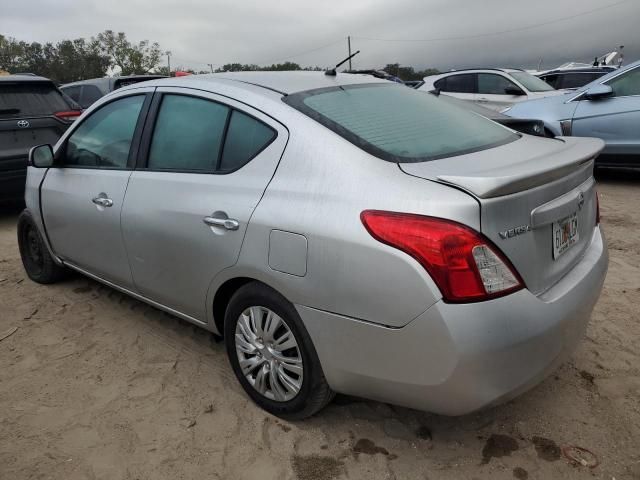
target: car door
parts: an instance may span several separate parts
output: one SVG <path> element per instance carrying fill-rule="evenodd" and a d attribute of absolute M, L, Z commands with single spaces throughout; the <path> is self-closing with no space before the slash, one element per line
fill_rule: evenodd
<path fill-rule="evenodd" d="M 603 139 L 606 143 L 604 154 L 619 155 L 640 155 L 640 67 L 636 67 L 610 79 L 605 83 L 613 88 L 613 96 L 594 100 L 581 99 L 575 111 L 572 126 L 572 135 L 596 137 Z"/>
<path fill-rule="evenodd" d="M 150 102 L 151 93 L 138 92 L 120 97 L 101 106 L 78 124 L 56 151 L 55 167 L 48 170 L 41 189 L 42 212 L 46 229 L 54 251 L 66 262 L 125 288 L 131 288 L 133 283 L 120 228 L 120 214 L 127 186 L 135 161 L 135 139 L 142 133 L 143 113 Z"/>
<path fill-rule="evenodd" d="M 515 95 L 506 94 L 506 89 L 510 87 L 523 90 L 503 75 L 491 73 L 477 73 L 477 91 L 476 102 L 493 110 L 499 111 L 510 106 L 526 97 Z"/>
<path fill-rule="evenodd" d="M 138 169 L 132 174 L 127 191 L 122 217 L 122 228 L 136 289 L 145 297 L 197 320 L 206 321 L 206 297 L 209 286 L 215 275 L 237 261 L 248 222 L 274 173 L 289 137 L 286 128 L 263 113 L 226 97 L 184 88 L 167 87 L 158 89 L 151 108 L 153 119 L 145 129 Z"/>
<path fill-rule="evenodd" d="M 434 87 L 439 90 L 444 94 L 459 98 L 463 100 L 472 101 L 476 101 L 476 74 L 470 73 L 464 74 L 453 74 L 443 78 L 434 83 Z"/>

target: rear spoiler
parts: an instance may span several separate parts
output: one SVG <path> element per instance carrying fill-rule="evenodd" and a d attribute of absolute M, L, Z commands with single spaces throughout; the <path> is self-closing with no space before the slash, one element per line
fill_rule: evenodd
<path fill-rule="evenodd" d="M 468 191 L 480 198 L 489 198 L 502 196 L 537 187 L 563 177 L 581 168 L 593 168 L 593 161 L 602 150 L 605 144 L 602 140 L 594 138 L 556 137 L 556 140 L 564 142 L 565 147 L 543 157 L 528 159 L 505 166 L 467 175 L 439 175 L 435 178 L 442 182 L 453 185 Z"/>

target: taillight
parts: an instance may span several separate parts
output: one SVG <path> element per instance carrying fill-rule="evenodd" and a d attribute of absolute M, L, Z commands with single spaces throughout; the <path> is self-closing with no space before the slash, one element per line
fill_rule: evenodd
<path fill-rule="evenodd" d="M 600 213 L 599 198 L 597 190 L 596 192 L 595 190 L 596 208 L 596 225 L 599 225 L 600 223 Z"/>
<path fill-rule="evenodd" d="M 62 111 L 54 113 L 54 116 L 62 120 L 71 122 L 77 119 L 77 117 L 81 115 L 82 112 L 78 110 L 70 110 L 68 111 Z"/>
<path fill-rule="evenodd" d="M 393 212 L 373 210 L 366 210 L 361 213 L 361 220 L 368 232 L 377 240 L 411 255 L 424 267 L 433 279 L 442 293 L 444 301 L 451 303 L 460 303 L 481 301 L 505 295 L 523 288 L 523 284 L 519 276 L 510 263 L 486 237 L 472 229 L 456 222 L 440 218 Z"/>

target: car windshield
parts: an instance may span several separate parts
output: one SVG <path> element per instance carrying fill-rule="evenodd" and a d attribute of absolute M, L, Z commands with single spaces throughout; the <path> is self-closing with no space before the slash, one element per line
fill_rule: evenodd
<path fill-rule="evenodd" d="M 541 79 L 530 74 L 526 72 L 511 72 L 510 75 L 521 83 L 525 88 L 531 92 L 540 92 L 551 91 L 555 90 L 553 87 Z"/>
<path fill-rule="evenodd" d="M 325 88 L 302 92 L 284 97 L 283 101 L 314 119 L 360 148 L 382 159 L 395 162 L 412 163 L 465 154 L 498 146 L 518 139 L 519 135 L 483 117 L 424 92 L 416 91 L 402 85 L 390 84 L 363 84 Z"/>

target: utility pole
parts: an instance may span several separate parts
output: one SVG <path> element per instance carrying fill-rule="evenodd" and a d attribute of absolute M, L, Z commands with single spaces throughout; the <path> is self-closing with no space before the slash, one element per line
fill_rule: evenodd
<path fill-rule="evenodd" d="M 348 53 L 349 57 L 351 57 L 351 45 L 350 36 L 347 37 L 348 43 Z M 349 58 L 349 69 L 351 72 L 352 68 L 352 63 L 351 58 Z"/>
<path fill-rule="evenodd" d="M 213 64 L 211 63 L 206 64 L 210 67 L 211 73 L 214 73 L 213 66 Z"/>
<path fill-rule="evenodd" d="M 169 51 L 166 52 L 167 56 L 168 68 L 169 78 L 171 75 L 171 71 L 170 60 L 171 52 Z"/>

